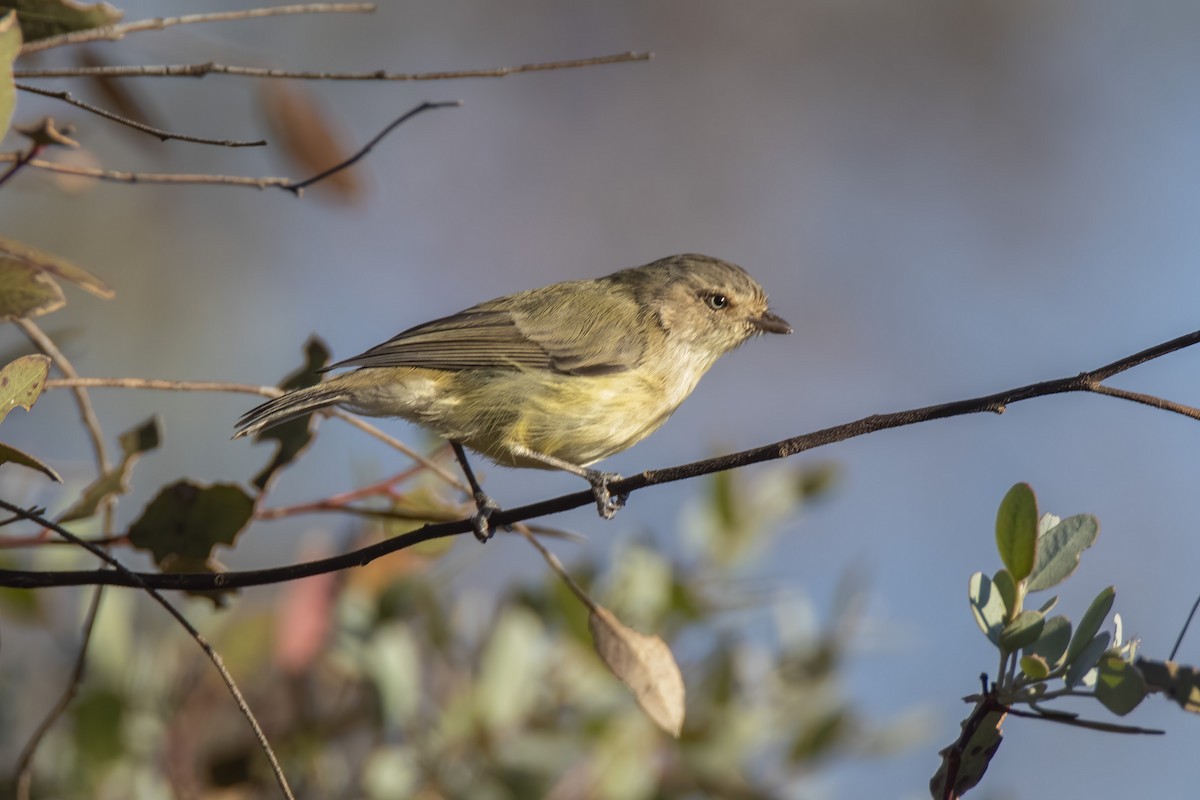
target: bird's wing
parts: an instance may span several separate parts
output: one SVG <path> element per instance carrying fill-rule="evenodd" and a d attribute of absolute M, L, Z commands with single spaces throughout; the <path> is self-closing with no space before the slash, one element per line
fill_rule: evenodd
<path fill-rule="evenodd" d="M 607 374 L 632 368 L 640 362 L 645 344 L 637 334 L 641 326 L 637 305 L 631 297 L 613 293 L 604 285 L 583 285 L 575 283 L 502 298 L 406 330 L 389 341 L 331 367 L 416 367 L 447 370 L 486 368 L 539 369 L 579 375 Z"/>

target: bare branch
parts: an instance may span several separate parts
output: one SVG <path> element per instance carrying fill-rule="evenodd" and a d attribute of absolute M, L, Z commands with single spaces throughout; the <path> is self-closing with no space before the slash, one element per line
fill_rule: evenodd
<path fill-rule="evenodd" d="M 142 589 L 166 610 L 193 638 L 213 663 L 238 707 L 253 729 L 255 736 L 268 759 L 282 793 L 289 800 L 295 800 L 283 771 L 261 727 L 233 678 L 225 666 L 222 658 L 201 633 L 159 592 L 100 547 L 75 535 L 68 530 L 43 516 L 0 499 L 0 507 L 51 530 L 74 544 L 83 548 L 103 561 L 113 569 L 101 571 L 109 575 L 120 575 L 122 579 L 130 581 L 129 585 Z"/>
<path fill-rule="evenodd" d="M 0 177 L 0 184 L 12 173 L 21 167 L 26 166 L 53 172 L 110 181 L 134 184 L 217 185 L 252 187 L 260 189 L 275 188 L 300 196 L 305 188 L 351 166 L 366 155 L 383 138 L 404 122 L 425 111 L 443 108 L 462 106 L 460 101 L 424 102 L 392 122 L 350 158 L 338 165 L 310 178 L 298 181 L 290 178 L 274 177 L 255 178 L 239 176 L 188 174 L 126 172 L 68 165 L 31 158 L 31 154 L 13 153 L 0 153 L 0 163 L 14 162 L 15 166 L 4 177 Z"/>
<path fill-rule="evenodd" d="M 650 470 L 609 484 L 613 494 L 627 494 L 646 487 L 683 480 L 784 457 L 878 431 L 935 420 L 980 413 L 1002 413 L 1008 405 L 1033 398 L 1073 392 L 1091 392 L 1098 381 L 1127 370 L 1142 363 L 1200 343 L 1200 329 L 1119 360 L 1097 370 L 1063 378 L 1035 383 L 980 397 L 886 414 L 876 415 L 741 452 L 659 470 Z M 433 539 L 475 531 L 470 518 L 454 522 L 433 524 L 354 551 L 324 559 L 267 569 L 218 573 L 137 573 L 136 585 L 126 575 L 103 571 L 28 571 L 0 569 L 0 586 L 23 588 L 99 584 L 152 586 L 159 589 L 197 591 L 238 588 L 276 583 L 364 565 L 380 557 Z M 592 491 L 586 490 L 495 513 L 490 520 L 497 528 L 595 503 Z M 18 508 L 0 498 L 0 507 L 15 512 Z"/>
<path fill-rule="evenodd" d="M 306 80 L 411 82 L 479 78 L 500 78 L 519 73 L 551 71 L 650 60 L 654 53 L 628 52 L 586 58 L 534 63 L 495 68 L 416 73 L 395 73 L 379 70 L 352 72 L 294 71 L 278 69 L 219 64 L 211 62 L 186 65 L 129 65 L 13 70 L 14 79 L 97 76 L 111 78 L 134 77 L 202 77 L 212 74 L 232 75 L 245 77 Z"/>
<path fill-rule="evenodd" d="M 272 398 L 283 393 L 277 387 L 214 381 L 184 381 L 132 378 L 83 378 L 76 377 L 68 379 L 50 379 L 44 384 L 47 390 L 59 388 L 111 388 L 153 390 L 246 393 Z M 368 422 L 354 415 L 339 409 L 329 409 L 322 413 L 342 420 L 399 451 L 436 474 L 452 486 L 464 492 L 469 491 L 454 473 Z"/>
<path fill-rule="evenodd" d="M 129 33 L 151 30 L 160 30 L 177 25 L 238 20 L 283 15 L 333 13 L 373 13 L 377 7 L 371 3 L 310 3 L 204 14 L 196 14 L 173 17 L 162 17 L 136 21 L 63 34 L 27 43 L 21 48 L 19 56 L 62 46 L 97 41 L 118 41 Z"/>
<path fill-rule="evenodd" d="M 241 147 L 254 147 L 267 145 L 267 140 L 218 140 L 171 132 L 151 126 L 98 107 L 77 99 L 69 91 L 52 91 L 17 82 L 16 89 L 59 100 L 117 123 L 154 136 L 162 141 L 175 140 L 236 148 Z"/>

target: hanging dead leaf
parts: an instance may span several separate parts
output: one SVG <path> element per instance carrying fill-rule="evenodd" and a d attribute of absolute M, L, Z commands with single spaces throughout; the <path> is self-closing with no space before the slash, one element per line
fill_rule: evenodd
<path fill-rule="evenodd" d="M 322 107 L 313 93 L 300 85 L 279 81 L 264 82 L 261 95 L 263 111 L 272 135 L 273 142 L 288 159 L 302 171 L 303 178 L 320 173 L 348 159 L 352 152 L 344 144 L 345 138 L 332 120 L 332 115 Z M 337 172 L 314 185 L 309 191 L 323 191 L 337 201 L 349 205 L 361 199 L 364 186 L 354 166 Z"/>
<path fill-rule="evenodd" d="M 660 728 L 676 737 L 680 736 L 685 714 L 685 688 L 680 670 L 669 648 L 660 637 L 643 634 L 624 625 L 607 609 L 595 605 L 589 616 L 589 626 L 596 651 L 617 678 L 629 687 L 640 707 Z"/>

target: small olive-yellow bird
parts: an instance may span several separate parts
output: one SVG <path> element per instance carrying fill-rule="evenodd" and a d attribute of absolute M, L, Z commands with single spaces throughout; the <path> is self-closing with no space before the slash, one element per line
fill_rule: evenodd
<path fill-rule="evenodd" d="M 477 536 L 484 541 L 491 535 L 490 514 L 498 508 L 480 488 L 465 459 L 464 445 L 503 465 L 565 470 L 589 480 L 601 515 L 610 518 L 625 498 L 611 496 L 607 485 L 621 476 L 587 468 L 599 460 L 628 448 L 660 427 L 718 358 L 759 333 L 791 333 L 789 324 L 769 310 L 766 291 L 739 266 L 708 256 L 683 253 L 596 279 L 564 282 L 498 298 L 406 330 L 390 340 L 327 369 L 358 367 L 317 385 L 284 394 L 249 411 L 239 421 L 235 439 L 332 405 L 367 415 L 401 417 L 449 439 L 473 489 L 479 513 L 473 518 Z"/>

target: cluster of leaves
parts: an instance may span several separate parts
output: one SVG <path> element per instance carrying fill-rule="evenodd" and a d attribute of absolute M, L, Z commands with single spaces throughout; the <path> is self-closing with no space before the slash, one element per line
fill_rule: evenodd
<path fill-rule="evenodd" d="M 1115 588 L 1102 588 L 1075 626 L 1066 615 L 1047 616 L 1059 603 L 1054 595 L 1034 610 L 1025 607 L 1028 594 L 1055 588 L 1075 572 L 1083 552 L 1095 543 L 1100 528 L 1094 516 L 1082 514 L 1063 519 L 1048 513 L 1040 516 L 1034 491 L 1025 483 L 1014 484 L 1001 502 L 996 519 L 996 544 L 1004 567 L 990 577 L 979 571 L 970 576 L 968 596 L 975 621 L 1000 654 L 995 681 L 976 698 L 974 711 L 963 724 L 960 739 L 940 752 L 944 760 L 930 783 L 934 798 L 957 797 L 977 785 L 1002 742 L 1000 727 L 1006 715 L 1019 705 L 1028 706 L 1032 716 L 1083 727 L 1122 733 L 1155 733 L 1159 732 L 1084 720 L 1079 714 L 1049 707 L 1048 703 L 1063 697 L 1093 698 L 1117 716 L 1129 714 L 1150 693 L 1160 691 L 1177 700 L 1186 711 L 1200 711 L 1200 687 L 1195 670 L 1169 662 L 1157 662 L 1137 657 L 1138 640 L 1124 640 L 1120 615 L 1114 615 L 1114 632 L 1101 630 L 1114 604 Z"/>
<path fill-rule="evenodd" d="M 766 620 L 779 611 L 754 601 L 751 610 L 730 610 L 739 582 L 782 519 L 794 519 L 800 503 L 827 484 L 827 472 L 780 467 L 747 486 L 730 474 L 720 475 L 690 515 L 708 522 L 690 530 L 693 554 L 673 564 L 645 542 L 629 542 L 610 566 L 584 561 L 570 570 L 600 601 L 640 628 L 658 631 L 669 641 L 688 641 L 689 717 L 679 740 L 664 737 L 593 654 L 587 611 L 559 580 L 509 590 L 493 604 L 454 582 L 446 545 L 403 551 L 340 577 L 329 574 L 291 584 L 274 612 L 239 608 L 216 619 L 212 639 L 243 683 L 250 705 L 265 711 L 264 724 L 290 777 L 304 796 L 491 798 L 545 797 L 648 798 L 767 798 L 784 796 L 814 766 L 843 753 L 890 746 L 904 737 L 869 729 L 839 690 L 839 674 L 852 627 L 846 618 L 815 632 L 780 634 L 776 642 L 749 633 L 748 619 Z M 146 792 L 208 794 L 219 791 L 266 792 L 270 779 L 251 735 L 189 644 L 147 628 L 128 607 L 136 595 L 121 593 L 106 604 L 81 696 L 68 712 L 72 723 L 57 730 L 37 782 L 48 795 L 69 796 L 142 786 Z M 368 523 L 363 535 L 393 535 L 399 523 Z"/>

